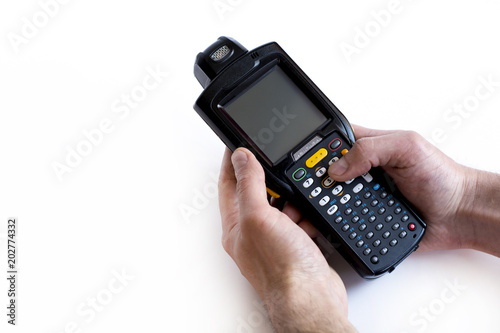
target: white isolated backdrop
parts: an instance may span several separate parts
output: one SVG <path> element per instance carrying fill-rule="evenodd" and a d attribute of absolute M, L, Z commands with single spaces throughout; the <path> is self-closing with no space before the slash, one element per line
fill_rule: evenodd
<path fill-rule="evenodd" d="M 191 108 L 201 89 L 192 72 L 195 55 L 222 35 L 234 37 L 249 49 L 276 40 L 344 113 L 351 122 L 374 128 L 415 130 L 430 140 L 437 129 L 442 137 L 437 146 L 460 163 L 499 173 L 500 121 L 500 86 L 476 104 L 473 96 L 483 77 L 500 82 L 500 47 L 498 41 L 500 2 L 487 0 L 469 1 L 330 1 L 196 0 L 192 1 L 118 0 L 102 1 L 24 0 L 0 4 L 0 156 L 0 254 L 2 271 L 6 264 L 6 220 L 13 215 L 19 219 L 18 240 L 19 249 L 18 326 L 6 325 L 7 280 L 0 281 L 0 332 L 273 332 L 258 297 L 220 245 L 221 230 L 215 186 L 224 145 Z M 391 274 L 374 281 L 362 281 L 337 254 L 330 259 L 348 286 L 350 320 L 362 332 L 497 332 L 499 324 L 500 262 L 497 258 L 469 250 L 413 254 Z M 52 164 L 65 162 L 68 151 L 80 147 L 88 153 L 58 179 Z M 108 131 L 88 146 L 84 133 L 98 128 Z M 381 24 L 374 17 L 386 9 L 394 13 Z M 347 58 L 342 50 L 348 43 L 357 50 Z M 452 107 L 469 103 L 468 109 L 459 114 Z M 141 101 L 125 101 L 133 91 Z M 371 37 L 358 36 L 366 28 Z M 156 71 L 157 82 L 147 78 Z M 141 89 L 145 79 L 150 90 Z"/>

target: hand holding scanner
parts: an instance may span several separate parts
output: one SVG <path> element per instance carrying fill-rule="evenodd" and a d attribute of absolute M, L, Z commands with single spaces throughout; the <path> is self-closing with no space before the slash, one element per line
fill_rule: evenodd
<path fill-rule="evenodd" d="M 354 131 L 345 117 L 284 51 L 277 43 L 269 43 L 250 51 L 231 38 L 222 37 L 197 56 L 193 73 L 204 89 L 194 105 L 196 111 L 229 148 L 233 151 L 239 147 L 245 147 L 252 151 L 264 169 L 268 191 L 272 195 L 282 197 L 294 204 L 316 227 L 363 278 L 374 278 L 391 271 L 416 249 L 425 232 L 426 225 L 397 189 L 387 174 L 378 168 L 372 168 L 368 173 L 346 182 L 338 182 L 328 176 L 327 169 L 351 148 L 355 141 Z"/>

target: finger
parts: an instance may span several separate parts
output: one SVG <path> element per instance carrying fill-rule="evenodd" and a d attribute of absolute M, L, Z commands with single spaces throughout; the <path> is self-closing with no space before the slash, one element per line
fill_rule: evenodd
<path fill-rule="evenodd" d="M 294 223 L 298 223 L 302 218 L 302 213 L 294 206 L 288 202 L 286 202 L 282 210 L 282 212 L 290 218 Z"/>
<path fill-rule="evenodd" d="M 285 200 L 284 199 L 280 197 L 280 198 L 273 197 L 269 195 L 268 196 L 268 201 L 272 207 L 273 207 L 281 211 L 283 208 L 285 204 Z"/>
<path fill-rule="evenodd" d="M 309 237 L 313 239 L 318 237 L 322 234 L 311 224 L 311 222 L 307 220 L 304 220 L 299 223 L 298 222 L 298 226 L 302 228 L 306 233 Z"/>
<path fill-rule="evenodd" d="M 410 164 L 414 164 L 418 156 L 412 155 L 411 151 L 426 141 L 417 134 L 413 132 L 396 131 L 392 133 L 380 136 L 368 137 L 364 137 L 356 141 L 356 142 L 348 153 L 339 160 L 331 165 L 328 171 L 330 177 L 338 181 L 346 181 L 361 175 L 367 172 L 373 167 L 381 166 L 396 167 L 406 167 Z"/>
<path fill-rule="evenodd" d="M 231 152 L 227 147 L 222 161 L 218 187 L 219 195 L 219 207 L 221 215 L 223 233 L 225 234 L 230 230 L 231 230 L 238 220 L 238 212 L 239 213 L 236 192 L 236 180 L 232 163 L 231 162 Z"/>
<path fill-rule="evenodd" d="M 264 173 L 262 167 L 251 152 L 244 148 L 238 148 L 233 154 L 231 158 L 237 182 L 236 187 L 240 213 L 243 222 L 248 218 L 262 213 L 264 208 L 269 207 L 267 196 Z"/>
<path fill-rule="evenodd" d="M 381 130 L 368 128 L 361 126 L 353 124 L 352 125 L 355 133 L 356 139 L 360 139 L 365 137 L 369 137 L 380 136 L 390 134 L 397 132 L 399 131 L 397 130 Z"/>

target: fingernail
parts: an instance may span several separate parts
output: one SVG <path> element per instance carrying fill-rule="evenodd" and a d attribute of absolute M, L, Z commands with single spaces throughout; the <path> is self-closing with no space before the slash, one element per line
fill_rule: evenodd
<path fill-rule="evenodd" d="M 331 173 L 335 174 L 335 175 L 339 176 L 343 174 L 347 171 L 348 165 L 345 159 L 341 158 L 341 159 L 334 163 L 332 165 L 330 168 Z"/>
<path fill-rule="evenodd" d="M 246 153 L 240 150 L 236 150 L 232 155 L 231 159 L 232 161 L 233 166 L 236 171 L 240 170 L 240 169 L 246 165 L 248 161 L 248 157 Z"/>

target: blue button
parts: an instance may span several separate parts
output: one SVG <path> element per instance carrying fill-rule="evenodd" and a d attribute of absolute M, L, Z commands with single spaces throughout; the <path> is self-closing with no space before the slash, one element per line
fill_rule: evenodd
<path fill-rule="evenodd" d="M 380 187 L 380 185 L 379 184 L 375 184 L 373 187 L 373 188 L 376 192 Z"/>

